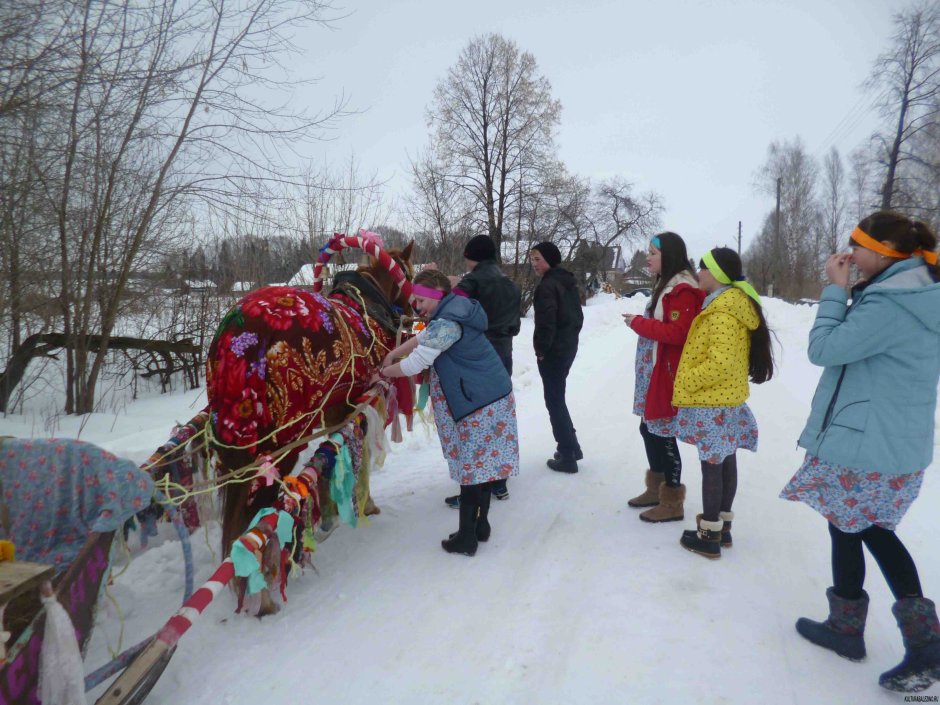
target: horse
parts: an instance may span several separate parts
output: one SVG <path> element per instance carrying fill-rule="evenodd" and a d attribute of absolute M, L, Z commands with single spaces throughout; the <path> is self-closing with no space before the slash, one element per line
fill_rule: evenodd
<path fill-rule="evenodd" d="M 402 315 L 411 315 L 409 299 L 413 242 L 401 250 L 380 251 L 374 241 L 362 238 L 336 236 L 327 248 L 360 247 L 373 255 L 368 264 L 337 275 L 330 295 L 291 286 L 272 286 L 253 291 L 238 301 L 222 320 L 208 351 L 206 374 L 209 410 L 207 432 L 209 449 L 215 459 L 217 477 L 230 477 L 246 465 L 273 467 L 281 479 L 291 474 L 307 439 L 346 420 L 387 353 L 395 347 Z M 256 476 L 249 481 L 240 477 L 222 484 L 222 544 L 225 555 L 260 509 L 271 506 L 278 494 L 278 483 L 266 484 Z M 369 498 L 364 513 L 377 513 Z M 326 261 L 322 253 L 318 268 Z M 408 281 L 403 287 L 402 272 Z"/>

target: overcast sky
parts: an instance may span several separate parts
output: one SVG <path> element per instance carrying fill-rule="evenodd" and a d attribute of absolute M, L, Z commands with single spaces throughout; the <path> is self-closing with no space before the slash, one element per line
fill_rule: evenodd
<path fill-rule="evenodd" d="M 694 257 L 715 244 L 734 246 L 738 221 L 742 221 L 745 249 L 774 205 L 772 197 L 755 191 L 754 179 L 771 142 L 801 137 L 809 153 L 820 158 L 834 145 L 845 157 L 868 138 L 878 120 L 861 86 L 876 56 L 886 48 L 892 31 L 891 16 L 905 3 L 885 0 L 631 0 L 601 1 L 515 0 L 456 2 L 445 0 L 346 0 L 338 12 L 349 13 L 330 30 L 318 28 L 306 34 L 307 54 L 296 66 L 303 75 L 323 78 L 299 97 L 313 107 L 326 105 L 341 92 L 360 113 L 343 119 L 329 144 L 311 149 L 316 159 L 340 165 L 354 153 L 364 173 L 389 180 L 388 195 L 405 197 L 409 194 L 408 159 L 428 143 L 425 113 L 435 87 L 472 37 L 491 31 L 502 34 L 533 55 L 563 107 L 557 140 L 561 158 L 572 173 L 597 179 L 621 175 L 634 183 L 638 191 L 658 191 L 665 203 L 663 226 L 684 236 Z"/>

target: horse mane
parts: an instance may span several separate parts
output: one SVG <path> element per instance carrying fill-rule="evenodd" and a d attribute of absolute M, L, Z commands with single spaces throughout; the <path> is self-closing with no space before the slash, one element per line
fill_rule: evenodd
<path fill-rule="evenodd" d="M 365 276 L 381 291 L 389 303 L 399 307 L 405 315 L 412 315 L 412 310 L 409 298 L 403 294 L 389 271 L 370 255 L 368 265 L 360 265 L 356 271 Z M 405 273 L 408 280 L 412 281 L 414 274 L 412 260 L 414 242 L 412 241 L 404 249 L 391 249 L 387 251 L 390 257 L 396 261 Z"/>

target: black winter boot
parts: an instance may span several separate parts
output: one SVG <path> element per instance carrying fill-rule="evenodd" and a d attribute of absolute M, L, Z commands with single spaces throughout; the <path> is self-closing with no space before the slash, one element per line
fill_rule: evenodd
<path fill-rule="evenodd" d="M 494 483 L 485 483 L 481 488 L 481 494 L 478 515 L 475 530 L 476 537 L 479 542 L 487 542 L 491 534 L 491 527 L 488 521 L 488 515 Z"/>
<path fill-rule="evenodd" d="M 843 598 L 835 593 L 834 588 L 830 587 L 826 592 L 829 605 L 829 616 L 823 623 L 804 618 L 797 619 L 796 629 L 800 635 L 815 644 L 828 649 L 843 657 L 853 661 L 861 661 L 867 656 L 864 640 L 864 632 L 869 602 L 869 596 L 863 590 L 861 598 L 853 600 Z"/>
<path fill-rule="evenodd" d="M 720 518 L 723 524 L 721 534 L 720 545 L 722 549 L 731 548 L 733 544 L 732 542 L 731 529 L 734 513 L 730 511 L 728 512 L 720 512 Z M 696 515 L 696 526 L 700 527 L 704 515 L 700 513 Z M 684 530 L 683 535 L 692 536 L 697 533 L 697 530 Z"/>
<path fill-rule="evenodd" d="M 720 520 L 714 522 L 702 519 L 696 532 L 684 531 L 679 543 L 688 550 L 710 559 L 719 559 L 721 555 L 720 539 L 723 524 Z"/>
<path fill-rule="evenodd" d="M 886 689 L 899 692 L 918 692 L 929 688 L 934 681 L 940 681 L 940 624 L 934 602 L 921 596 L 897 600 L 892 609 L 902 634 L 905 652 L 902 662 L 892 669 L 882 674 L 879 679 L 879 684 Z"/>
<path fill-rule="evenodd" d="M 569 474 L 573 474 L 578 472 L 578 466 L 574 455 L 562 454 L 560 457 L 547 460 L 547 466 L 552 470 Z"/>
<path fill-rule="evenodd" d="M 720 517 L 723 521 L 722 534 L 720 543 L 722 549 L 731 548 L 733 545 L 731 530 L 732 526 L 732 522 L 734 515 L 733 511 L 720 511 Z"/>
<path fill-rule="evenodd" d="M 461 487 L 459 514 L 459 527 L 456 535 L 441 541 L 444 550 L 450 553 L 459 553 L 469 556 L 475 555 L 478 543 L 476 532 L 477 519 L 482 497 L 482 490 L 480 485 L 466 485 Z"/>
<path fill-rule="evenodd" d="M 482 490 L 481 499 L 476 523 L 475 534 L 479 542 L 487 542 L 491 534 L 491 528 L 488 519 L 488 514 L 492 493 L 492 487 L 490 483 L 486 483 L 481 486 Z M 453 540 L 457 537 L 459 532 L 450 533 L 449 539 Z"/>

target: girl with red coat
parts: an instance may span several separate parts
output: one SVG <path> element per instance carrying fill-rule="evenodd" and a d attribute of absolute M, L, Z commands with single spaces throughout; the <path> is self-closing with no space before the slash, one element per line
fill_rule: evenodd
<path fill-rule="evenodd" d="M 705 294 L 698 286 L 694 270 L 688 258 L 685 242 L 674 232 L 663 232 L 651 239 L 647 256 L 647 266 L 656 277 L 650 301 L 643 316 L 623 314 L 625 322 L 638 336 L 635 367 L 635 389 L 633 413 L 641 417 L 640 431 L 644 441 L 649 467 L 646 473 L 646 491 L 627 502 L 630 507 L 652 507 L 640 514 L 640 519 L 649 522 L 677 521 L 684 518 L 685 486 L 681 484 L 681 459 L 676 438 L 675 418 L 678 410 L 672 404 L 674 378 L 686 338 L 693 320 L 701 309 Z"/>

